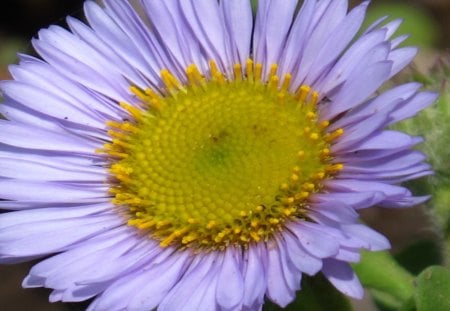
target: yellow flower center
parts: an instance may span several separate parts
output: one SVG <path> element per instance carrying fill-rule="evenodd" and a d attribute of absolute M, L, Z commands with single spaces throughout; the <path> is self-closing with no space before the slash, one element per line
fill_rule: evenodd
<path fill-rule="evenodd" d="M 217 68 L 214 62 L 210 62 L 210 71 L 203 76 L 193 64 L 186 69 L 186 83 L 179 82 L 167 69 L 160 72 L 165 88 L 159 92 L 130 88 L 142 104 L 138 107 L 120 103 L 130 116 L 127 121 L 107 123 L 112 141 L 101 150 L 109 156 L 110 188 L 113 204 L 126 207 L 129 225 L 134 226 L 160 242 L 161 247 L 174 246 L 209 250 L 222 249 L 230 245 L 246 246 L 251 243 L 266 241 L 276 232 L 282 230 L 287 222 L 300 218 L 307 218 L 306 207 L 311 194 L 321 190 L 323 181 L 342 169 L 342 164 L 331 164 L 330 144 L 343 130 L 326 133 L 327 121 L 318 122 L 316 107 L 318 94 L 303 85 L 295 92 L 289 92 L 291 76 L 287 74 L 281 79 L 276 75 L 277 65 L 271 67 L 267 83 L 261 80 L 263 67 L 249 60 L 243 71 L 240 65 L 234 65 L 234 79 L 228 79 Z"/>

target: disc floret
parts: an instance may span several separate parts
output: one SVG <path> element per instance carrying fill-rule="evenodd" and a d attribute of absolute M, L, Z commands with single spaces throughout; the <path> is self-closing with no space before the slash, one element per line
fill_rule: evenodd
<path fill-rule="evenodd" d="M 136 105 L 121 103 L 122 108 L 129 114 L 128 120 L 120 122 L 111 121 L 107 123 L 112 141 L 101 150 L 109 156 L 110 188 L 113 204 L 124 207 L 129 218 L 128 223 L 160 242 L 161 247 L 174 246 L 209 250 L 222 249 L 230 245 L 246 246 L 252 243 L 268 240 L 288 222 L 300 218 L 307 219 L 308 200 L 312 194 L 322 190 L 324 180 L 333 176 L 344 167 L 339 163 L 333 163 L 330 145 L 343 131 L 328 132 L 329 121 L 319 121 L 316 107 L 320 95 L 308 86 L 302 86 L 292 93 L 291 75 L 287 74 L 280 78 L 277 74 L 277 65 L 271 66 L 267 79 L 262 79 L 263 66 L 248 60 L 244 69 L 239 63 L 233 67 L 233 78 L 229 78 L 219 70 L 215 62 L 211 61 L 209 73 L 204 76 L 194 64 L 186 68 L 186 81 L 182 82 L 167 70 L 162 70 L 161 78 L 166 88 L 160 92 L 130 87 L 140 104 Z"/>

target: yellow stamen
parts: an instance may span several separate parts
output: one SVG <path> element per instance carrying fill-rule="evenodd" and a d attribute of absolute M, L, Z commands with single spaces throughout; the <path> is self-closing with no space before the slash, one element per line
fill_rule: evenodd
<path fill-rule="evenodd" d="M 260 82 L 262 78 L 262 64 L 260 63 L 256 63 L 255 68 L 255 81 Z"/>
<path fill-rule="evenodd" d="M 225 80 L 223 74 L 219 71 L 216 63 L 212 60 L 209 63 L 211 71 L 212 77 L 221 84 L 225 84 Z"/>
<path fill-rule="evenodd" d="M 233 66 L 234 76 L 236 81 L 242 81 L 242 68 L 240 64 L 236 64 Z"/>
<path fill-rule="evenodd" d="M 329 142 L 330 142 L 336 139 L 341 136 L 344 132 L 345 131 L 341 128 L 338 129 L 331 133 L 327 136 L 324 138 Z"/>
<path fill-rule="evenodd" d="M 311 90 L 311 88 L 309 86 L 303 85 L 299 88 L 298 94 L 297 92 L 298 99 L 301 103 L 305 103 L 306 101 L 306 99 Z"/>
<path fill-rule="evenodd" d="M 247 59 L 246 62 L 246 74 L 247 78 L 249 81 L 253 81 L 254 78 L 253 73 L 253 61 L 251 59 Z"/>

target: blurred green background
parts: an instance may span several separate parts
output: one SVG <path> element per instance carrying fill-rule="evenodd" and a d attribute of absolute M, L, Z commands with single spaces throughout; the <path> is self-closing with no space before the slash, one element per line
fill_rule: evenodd
<path fill-rule="evenodd" d="M 404 18 L 404 23 L 398 32 L 400 34 L 408 33 L 412 36 L 407 40 L 406 44 L 419 46 L 421 51 L 415 65 L 425 71 L 430 68 L 437 58 L 446 53 L 450 47 L 450 0 L 373 0 L 369 10 L 367 24 L 384 15 L 388 15 L 392 18 Z M 7 64 L 18 62 L 16 52 L 33 53 L 29 40 L 36 35 L 38 29 L 53 24 L 64 25 L 64 16 L 70 15 L 82 18 L 82 0 L 2 0 L 0 4 L 0 79 L 8 79 Z M 371 225 L 388 236 L 392 243 L 394 252 L 403 256 L 402 252 L 416 240 L 431 241 L 439 238 L 433 229 L 433 225 L 426 212 L 422 207 L 418 207 L 413 210 L 385 210 L 373 208 L 363 213 L 364 219 Z M 0 266 L 0 310 L 11 311 L 24 311 L 28 310 L 45 311 L 80 309 L 77 305 L 51 304 L 47 303 L 49 291 L 44 289 L 32 289 L 24 290 L 20 288 L 21 281 L 32 264 L 13 265 L 15 266 Z M 363 301 L 355 303 L 355 310 L 360 311 L 373 310 L 371 304 Z M 362 1 L 353 0 L 351 5 L 356 5 Z"/>

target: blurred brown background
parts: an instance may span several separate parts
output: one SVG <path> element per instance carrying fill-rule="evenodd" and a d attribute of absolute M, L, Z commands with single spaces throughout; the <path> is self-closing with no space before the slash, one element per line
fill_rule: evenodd
<path fill-rule="evenodd" d="M 5 80 L 9 77 L 6 68 L 7 64 L 17 62 L 16 52 L 32 53 L 29 39 L 33 37 L 40 28 L 53 24 L 64 25 L 64 16 L 69 15 L 81 17 L 82 0 L 2 0 L 0 4 L 0 78 Z M 450 0 L 408 0 L 391 1 L 373 0 L 369 19 L 386 14 L 396 17 L 406 14 L 405 23 L 410 27 L 399 32 L 412 32 L 412 38 L 409 44 L 415 44 L 422 47 L 422 59 L 426 59 L 450 48 Z M 22 264 L 10 266 L 0 266 L 0 311 L 50 311 L 84 309 L 83 305 L 52 304 L 48 303 L 48 297 L 49 291 L 45 289 L 21 289 L 21 281 L 28 271 L 32 264 Z M 369 223 L 389 236 L 396 249 L 408 244 L 411 238 L 416 238 L 418 234 L 433 237 L 433 232 L 427 229 L 427 224 L 422 224 L 422 229 L 417 227 L 417 223 L 423 219 L 423 212 L 420 208 L 413 211 L 392 211 L 384 212 L 375 208 L 366 212 L 365 216 Z M 357 309 L 362 311 L 367 310 L 366 305 L 358 304 Z M 353 0 L 352 5 L 362 2 L 359 0 Z M 398 221 L 407 225 L 399 228 Z"/>

